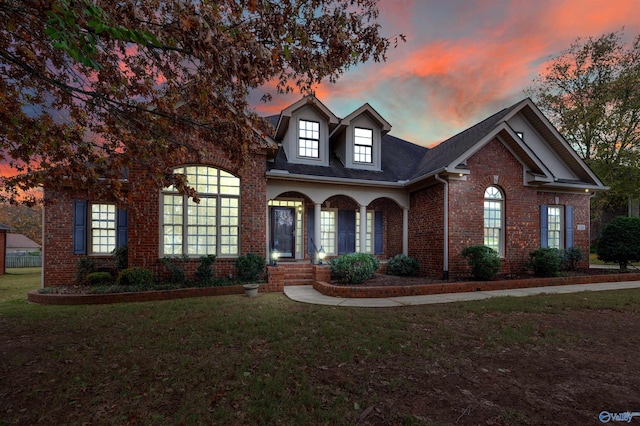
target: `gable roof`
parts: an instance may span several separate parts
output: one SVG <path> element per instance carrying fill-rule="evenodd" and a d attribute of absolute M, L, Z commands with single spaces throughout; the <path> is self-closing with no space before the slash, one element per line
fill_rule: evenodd
<path fill-rule="evenodd" d="M 365 104 L 342 120 L 331 113 L 331 125 L 338 130 L 344 120 L 351 120 L 363 114 L 367 114 L 381 125 L 383 132 L 381 148 L 381 171 L 360 170 L 347 168 L 332 151 L 328 166 L 321 166 L 289 163 L 282 148 L 267 168 L 270 174 L 327 178 L 359 180 L 412 184 L 433 178 L 439 174 L 466 175 L 470 172 L 464 162 L 492 140 L 497 139 L 505 145 L 526 170 L 526 183 L 533 185 L 543 185 L 554 189 L 583 190 L 601 190 L 608 189 L 578 155 L 564 138 L 530 99 L 530 97 L 498 112 L 430 149 L 426 148 L 387 134 L 390 126 L 369 104 Z M 533 148 L 522 139 L 509 124 L 509 120 L 519 114 L 530 124 L 570 172 L 571 179 L 555 176 Z M 326 108 L 315 97 L 307 97 L 300 100 L 283 111 L 281 115 L 266 117 L 269 122 L 276 123 L 276 140 L 283 123 L 283 116 L 286 111 L 290 115 L 292 111 L 308 103 Z"/>
<path fill-rule="evenodd" d="M 19 249 L 17 248 L 26 249 L 39 249 L 41 246 L 34 241 L 22 234 L 12 233 L 7 233 L 6 238 L 6 245 L 7 249 Z"/>
<path fill-rule="evenodd" d="M 502 110 L 434 147 L 426 153 L 413 173 L 413 180 L 418 181 L 439 173 L 466 173 L 465 161 L 485 145 L 496 138 L 501 141 L 528 170 L 527 175 L 528 183 L 569 189 L 578 187 L 591 190 L 602 190 L 607 189 L 595 174 L 577 154 L 564 138 L 535 105 L 529 97 L 515 104 Z M 508 120 L 520 113 L 551 147 L 555 155 L 560 158 L 578 179 L 568 179 L 555 176 L 527 143 L 509 125 Z"/>
<path fill-rule="evenodd" d="M 9 231 L 12 229 L 8 226 L 0 223 L 0 231 Z"/>
<path fill-rule="evenodd" d="M 282 139 L 288 128 L 290 118 L 294 112 L 303 107 L 308 105 L 312 107 L 322 115 L 327 121 L 330 131 L 334 129 L 338 125 L 339 121 L 338 117 L 332 112 L 314 96 L 310 95 L 304 97 L 286 108 L 282 111 L 276 124 L 274 125 L 275 129 L 275 139 L 278 140 Z"/>

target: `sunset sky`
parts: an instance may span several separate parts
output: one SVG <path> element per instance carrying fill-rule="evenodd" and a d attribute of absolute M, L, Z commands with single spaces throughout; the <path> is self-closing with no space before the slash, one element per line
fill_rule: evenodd
<path fill-rule="evenodd" d="M 546 61 L 566 50 L 577 37 L 595 37 L 624 28 L 625 40 L 630 41 L 640 32 L 640 0 L 380 0 L 380 23 L 385 36 L 405 34 L 408 40 L 389 52 L 387 62 L 364 64 L 350 70 L 335 84 L 326 84 L 317 89 L 317 97 L 339 117 L 344 117 L 367 102 L 392 124 L 391 134 L 425 146 L 430 146 L 450 137 L 494 113 L 526 97 L 524 91 L 540 73 L 544 73 Z M 267 104 L 253 102 L 261 115 L 277 114 L 285 107 L 299 99 L 300 95 L 278 97 L 274 95 L 274 100 Z M 256 100 L 265 92 L 256 92 Z"/>

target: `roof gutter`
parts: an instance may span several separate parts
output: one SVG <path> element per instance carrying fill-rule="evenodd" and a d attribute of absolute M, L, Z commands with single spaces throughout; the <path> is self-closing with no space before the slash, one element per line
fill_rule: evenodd
<path fill-rule="evenodd" d="M 449 231 L 448 216 L 449 212 L 448 205 L 448 181 L 440 177 L 439 172 L 434 175 L 435 180 L 444 184 L 444 192 L 443 196 L 444 202 L 443 209 L 444 235 L 443 258 L 443 279 L 448 281 L 449 275 Z"/>

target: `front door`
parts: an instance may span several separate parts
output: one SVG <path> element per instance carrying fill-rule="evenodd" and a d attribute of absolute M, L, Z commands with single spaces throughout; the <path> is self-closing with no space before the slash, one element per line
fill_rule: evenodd
<path fill-rule="evenodd" d="M 287 207 L 272 207 L 271 224 L 271 248 L 279 252 L 280 257 L 290 258 L 294 257 L 295 251 L 295 208 Z"/>

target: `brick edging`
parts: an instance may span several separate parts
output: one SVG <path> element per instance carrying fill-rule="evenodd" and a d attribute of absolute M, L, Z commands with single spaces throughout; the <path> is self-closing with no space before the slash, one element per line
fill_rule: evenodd
<path fill-rule="evenodd" d="M 178 289 L 168 290 L 123 293 L 97 294 L 42 294 L 35 290 L 30 291 L 27 296 L 28 301 L 34 303 L 50 305 L 74 305 L 105 304 L 169 300 L 183 298 L 224 295 L 243 294 L 244 290 L 242 285 L 234 285 L 230 286 Z M 262 292 L 269 291 L 265 286 L 261 285 L 259 291 Z"/>
<path fill-rule="evenodd" d="M 630 281 L 640 281 L 640 273 L 626 273 L 622 274 L 612 274 L 576 276 L 569 277 L 537 278 L 498 281 L 435 283 L 404 286 L 361 286 L 335 285 L 321 281 L 314 282 L 313 288 L 324 295 L 333 297 L 352 298 L 376 298 L 395 297 L 452 293 L 498 290 L 551 286 Z"/>

